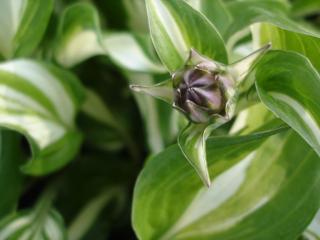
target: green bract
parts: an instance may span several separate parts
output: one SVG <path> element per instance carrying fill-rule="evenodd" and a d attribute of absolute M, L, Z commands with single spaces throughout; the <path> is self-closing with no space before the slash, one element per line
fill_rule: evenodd
<path fill-rule="evenodd" d="M 271 46 L 266 44 L 266 46 L 244 58 L 230 65 L 226 65 L 206 58 L 198 54 L 195 50 L 191 50 L 189 58 L 183 68 L 178 70 L 172 74 L 172 80 L 161 83 L 154 86 L 146 86 L 132 85 L 131 88 L 136 91 L 145 93 L 170 103 L 176 109 L 182 113 L 189 119 L 190 123 L 180 134 L 178 138 L 179 145 L 182 151 L 190 163 L 198 173 L 205 184 L 210 187 L 210 177 L 208 173 L 206 158 L 206 140 L 212 131 L 229 121 L 233 118 L 235 114 L 243 108 L 252 104 L 246 95 L 246 91 L 249 91 L 254 82 L 251 77 L 246 77 L 250 71 L 261 57 Z M 244 106 L 240 105 L 242 98 L 247 102 Z"/>

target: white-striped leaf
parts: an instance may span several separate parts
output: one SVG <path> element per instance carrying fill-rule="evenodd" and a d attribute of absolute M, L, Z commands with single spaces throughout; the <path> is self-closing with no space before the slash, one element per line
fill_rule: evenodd
<path fill-rule="evenodd" d="M 151 36 L 155 47 L 160 58 L 169 71 L 173 72 L 182 67 L 188 58 L 191 48 L 195 49 L 200 53 L 212 59 L 225 63 L 227 63 L 227 55 L 223 40 L 212 23 L 199 12 L 193 8 L 183 0 L 146 0 L 147 9 Z"/>
<path fill-rule="evenodd" d="M 319 54 L 320 48 L 320 36 L 316 37 L 298 33 L 282 29 L 274 25 L 267 23 L 257 23 L 252 26 L 253 34 L 253 38 L 254 44 L 258 46 L 262 46 L 267 43 L 272 43 L 272 48 L 277 49 L 289 51 L 294 51 L 302 54 L 306 56 L 312 63 L 316 67 L 319 72 L 320 70 Z"/>
<path fill-rule="evenodd" d="M 10 58 L 18 56 L 24 56 L 29 55 L 33 51 L 40 41 L 47 26 L 53 7 L 53 0 L 49 0 L 45 1 L 41 0 L 1 0 L 0 3 L 0 55 L 6 58 Z"/>
<path fill-rule="evenodd" d="M 32 159 L 23 168 L 26 173 L 37 175 L 45 174 L 61 167 L 73 158 L 79 147 L 81 140 L 81 135 L 77 130 L 74 123 L 76 113 L 83 99 L 83 90 L 77 79 L 71 74 L 52 65 L 42 63 L 24 59 L 20 59 L 0 64 L 0 126 L 6 127 L 17 131 L 25 135 L 30 142 L 33 155 Z"/>
<path fill-rule="evenodd" d="M 98 55 L 108 55 L 114 62 L 114 63 L 127 70 L 142 72 L 161 73 L 165 72 L 164 67 L 158 63 L 156 57 L 151 55 L 153 50 L 149 40 L 146 36 L 139 37 L 129 33 L 113 33 L 103 34 L 100 26 L 98 13 L 96 9 L 93 5 L 86 3 L 77 3 L 72 5 L 64 11 L 59 24 L 59 28 L 56 43 L 55 57 L 58 63 L 66 67 L 71 67 L 91 57 Z"/>
<path fill-rule="evenodd" d="M 65 67 L 70 67 L 88 58 L 99 54 L 103 54 L 104 52 L 101 46 L 101 38 L 99 18 L 97 11 L 91 4 L 85 3 L 76 3 L 67 8 L 63 13 L 59 25 L 56 42 L 57 48 L 56 46 L 55 56 L 58 62 Z"/>
<path fill-rule="evenodd" d="M 3 219 L 0 223 L 0 240 L 6 240 L 10 239 L 15 240 L 20 240 L 24 239 L 29 240 L 43 240 L 47 239 L 62 240 L 66 240 L 67 238 L 63 220 L 59 213 L 51 207 L 53 198 L 55 194 L 52 190 L 45 192 L 36 205 L 34 209 L 26 210 L 22 211 Z"/>
<path fill-rule="evenodd" d="M 257 80 L 256 84 L 259 96 L 261 100 L 273 113 L 284 121 L 302 136 L 316 152 L 320 155 L 320 106 L 319 102 L 320 76 L 316 69 L 312 65 L 308 59 L 301 55 L 294 53 L 277 50 L 267 53 L 258 64 L 254 71 L 255 77 Z"/>
<path fill-rule="evenodd" d="M 225 39 L 228 39 L 228 46 L 231 47 L 240 39 L 250 33 L 249 28 L 252 24 L 259 23 L 268 23 L 278 27 L 280 29 L 294 33 L 298 35 L 309 36 L 319 38 L 320 36 L 319 32 L 318 32 L 304 24 L 301 24 L 293 20 L 290 16 L 290 9 L 286 1 L 274 0 L 263 1 L 251 0 L 244 0 L 240 1 L 231 1 L 227 3 L 227 7 L 233 20 L 224 35 Z"/>
<path fill-rule="evenodd" d="M 157 73 L 165 73 L 166 69 L 161 64 L 157 62 L 156 56 L 154 56 L 153 51 L 149 37 L 144 35 L 135 35 L 125 32 L 121 33 L 116 33 L 106 34 L 103 39 L 103 45 L 107 55 L 112 59 L 114 63 L 125 69 L 132 71 L 144 72 Z"/>
<path fill-rule="evenodd" d="M 304 235 L 308 240 L 319 240 L 320 238 L 320 212 L 319 210 L 317 214 L 305 232 Z"/>
<path fill-rule="evenodd" d="M 171 147 L 148 161 L 138 180 L 135 188 L 133 208 L 133 226 L 140 240 L 155 239 L 205 239 L 266 240 L 275 239 L 288 240 L 297 239 L 307 226 L 318 209 L 320 201 L 320 174 L 319 176 L 320 162 L 318 157 L 310 147 L 292 130 L 285 134 L 281 134 L 271 137 L 261 145 L 265 138 L 261 135 L 257 138 L 250 136 L 209 139 L 208 144 L 208 162 L 210 174 L 216 176 L 210 188 L 203 186 L 195 173 L 187 164 L 176 146 Z"/>
<path fill-rule="evenodd" d="M 17 215 L 10 219 L 0 225 L 0 240 L 15 239 L 23 239 L 42 240 L 47 239 L 62 240 L 66 240 L 66 232 L 64 227 L 62 218 L 57 211 L 52 209 L 43 216 L 39 216 L 36 212 L 32 211 L 27 211 Z"/>
<path fill-rule="evenodd" d="M 307 229 L 304 233 L 303 236 L 306 237 L 307 240 L 319 240 L 320 238 L 320 211 L 318 211 L 317 215 L 316 215 L 311 223 Z"/>

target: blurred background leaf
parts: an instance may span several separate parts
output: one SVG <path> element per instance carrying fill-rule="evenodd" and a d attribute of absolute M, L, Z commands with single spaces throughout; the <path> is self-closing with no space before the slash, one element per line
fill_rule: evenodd
<path fill-rule="evenodd" d="M 24 181 L 22 174 L 19 168 L 24 158 L 21 148 L 20 140 L 21 138 L 18 134 L 1 128 L 0 133 L 0 190 L 1 194 L 0 203 L 0 218 L 12 213 L 16 210 Z"/>
<path fill-rule="evenodd" d="M 39 43 L 46 29 L 53 7 L 54 0 L 43 1 L 41 0 L 17 0 L 13 1 L 9 0 L 2 0 L 0 4 L 0 54 L 7 59 L 15 57 L 28 56 L 33 52 Z"/>
<path fill-rule="evenodd" d="M 71 73 L 53 66 L 30 60 L 14 60 L 0 64 L 0 110 L 0 125 L 17 131 L 24 135 L 28 138 L 32 151 L 33 156 L 29 162 L 23 166 L 24 173 L 35 175 L 41 175 L 49 173 L 60 168 L 72 159 L 77 153 L 81 140 L 81 135 L 76 129 L 74 122 L 76 113 L 83 99 L 82 87 L 77 80 Z"/>

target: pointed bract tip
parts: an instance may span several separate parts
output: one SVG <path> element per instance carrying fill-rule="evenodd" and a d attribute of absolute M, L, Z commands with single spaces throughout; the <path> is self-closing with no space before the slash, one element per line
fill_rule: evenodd
<path fill-rule="evenodd" d="M 266 45 L 266 46 L 267 49 L 271 49 L 272 47 L 272 43 L 270 42 L 269 41 Z"/>
<path fill-rule="evenodd" d="M 129 88 L 133 91 L 137 92 L 141 92 L 141 91 L 143 87 L 144 86 L 136 85 L 131 84 L 130 86 L 129 84 Z"/>
<path fill-rule="evenodd" d="M 211 187 L 211 183 L 210 178 L 207 178 L 204 182 L 204 183 L 207 188 L 210 188 Z"/>

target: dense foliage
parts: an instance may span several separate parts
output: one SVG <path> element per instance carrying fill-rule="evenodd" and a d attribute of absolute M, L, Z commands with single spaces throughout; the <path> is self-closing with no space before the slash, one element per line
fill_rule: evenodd
<path fill-rule="evenodd" d="M 163 240 L 181 239 L 246 240 L 320 240 L 320 59 L 320 4 L 318 0 L 95 0 L 88 1 L 63 0 L 0 0 L 0 240 L 120 239 Z"/>

